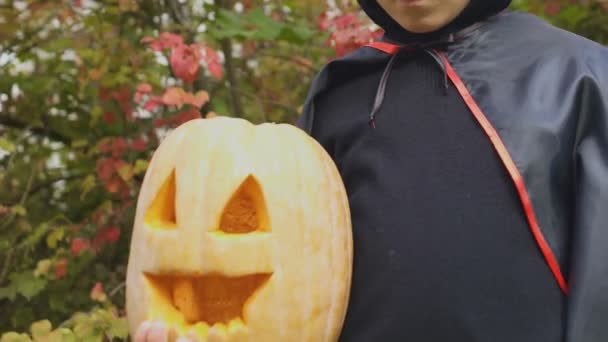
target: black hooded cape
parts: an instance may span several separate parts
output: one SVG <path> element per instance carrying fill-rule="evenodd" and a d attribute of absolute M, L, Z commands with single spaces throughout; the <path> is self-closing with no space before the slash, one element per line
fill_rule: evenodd
<path fill-rule="evenodd" d="M 473 6 L 488 6 L 480 11 L 494 14 L 472 25 L 470 17 L 462 16 L 442 31 L 427 35 L 418 35 L 406 32 L 396 23 L 372 0 L 359 0 L 363 10 L 387 32 L 381 40 L 329 63 L 315 79 L 297 125 L 317 139 L 316 126 L 321 118 L 333 114 L 318 108 L 318 101 L 324 95 L 370 73 L 382 73 L 377 88 L 364 94 L 369 105 L 347 114 L 354 120 L 363 117 L 368 126 L 359 130 L 377 130 L 390 119 L 383 111 L 387 107 L 384 97 L 393 62 L 412 51 L 430 56 L 447 79 L 445 86 L 459 94 L 486 139 L 486 143 L 498 157 L 520 202 L 520 208 L 525 215 L 527 233 L 532 237 L 556 285 L 565 297 L 562 339 L 566 342 L 595 342 L 608 341 L 608 49 L 594 42 L 552 26 L 532 15 L 504 10 L 510 1 L 472 1 Z M 334 157 L 331 143 L 320 141 Z M 471 336 L 469 341 L 487 341 Z M 342 167 L 342 160 L 335 160 Z"/>

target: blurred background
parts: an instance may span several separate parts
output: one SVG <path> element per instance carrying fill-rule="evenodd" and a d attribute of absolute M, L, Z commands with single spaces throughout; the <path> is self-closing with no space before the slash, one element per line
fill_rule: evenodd
<path fill-rule="evenodd" d="M 81 341 L 126 340 L 127 328 L 124 316 L 124 281 L 132 223 L 138 191 L 152 153 L 166 132 L 189 119 L 219 115 L 241 117 L 257 123 L 267 121 L 294 123 L 300 112 L 312 79 L 325 63 L 375 39 L 381 32 L 362 15 L 355 1 L 299 0 L 0 0 L 0 334 L 3 342 L 46 338 Z M 608 45 L 608 0 L 515 0 L 512 8 L 535 13 L 556 25 Z"/>

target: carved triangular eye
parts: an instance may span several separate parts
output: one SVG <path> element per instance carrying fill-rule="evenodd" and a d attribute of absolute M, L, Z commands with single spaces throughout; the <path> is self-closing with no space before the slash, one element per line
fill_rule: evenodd
<path fill-rule="evenodd" d="M 175 170 L 173 170 L 168 178 L 164 182 L 158 191 L 144 218 L 146 224 L 155 228 L 162 229 L 175 229 L 177 226 L 176 222 L 175 199 L 176 190 L 175 177 Z"/>
<path fill-rule="evenodd" d="M 268 231 L 270 230 L 267 210 L 263 193 L 259 182 L 250 174 L 241 184 L 232 196 L 222 213 L 219 229 L 223 232 L 233 234 L 241 234 L 259 231 Z"/>

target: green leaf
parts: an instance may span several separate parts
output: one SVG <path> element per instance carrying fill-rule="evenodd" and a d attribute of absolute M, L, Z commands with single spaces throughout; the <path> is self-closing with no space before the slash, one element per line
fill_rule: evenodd
<path fill-rule="evenodd" d="M 65 328 L 59 328 L 49 334 L 45 342 L 77 342 L 76 337 L 73 332 L 69 329 Z"/>
<path fill-rule="evenodd" d="M 46 241 L 48 247 L 52 249 L 54 249 L 57 247 L 57 243 L 63 239 L 65 230 L 63 229 L 65 228 L 59 228 L 54 230 L 47 236 Z"/>
<path fill-rule="evenodd" d="M 24 216 L 28 213 L 27 212 L 26 208 L 20 205 L 15 205 L 12 207 L 12 211 L 16 214 L 20 216 Z"/>
<path fill-rule="evenodd" d="M 14 301 L 16 297 L 17 293 L 17 290 L 12 284 L 6 287 L 0 288 L 0 299 L 9 299 L 10 301 Z"/>
<path fill-rule="evenodd" d="M 12 321 L 13 326 L 20 326 L 22 325 L 27 327 L 28 326 L 30 322 L 34 321 L 34 314 L 32 308 L 28 306 L 18 306 L 11 318 L 11 323 Z"/>
<path fill-rule="evenodd" d="M 22 243 L 22 245 L 27 246 L 33 246 L 37 244 L 38 242 L 44 238 L 46 234 L 50 227 L 47 222 L 43 222 L 32 232 L 29 235 Z"/>
<path fill-rule="evenodd" d="M 16 150 L 16 146 L 10 141 L 7 139 L 3 137 L 1 137 L 0 140 L 0 149 L 10 153 L 14 152 Z"/>
<path fill-rule="evenodd" d="M 49 306 L 51 310 L 58 312 L 65 312 L 67 309 L 67 304 L 68 304 L 65 299 L 65 294 L 60 292 L 49 291 Z"/>
<path fill-rule="evenodd" d="M 87 316 L 85 319 L 78 320 L 73 328 L 74 333 L 79 340 L 85 340 L 83 339 L 92 335 L 94 331 L 94 327 L 91 321 Z"/>
<path fill-rule="evenodd" d="M 25 271 L 25 272 L 12 275 L 11 280 L 17 291 L 29 301 L 33 297 L 39 293 L 45 288 L 47 284 L 47 280 L 43 278 L 36 277 L 32 271 Z"/>
<path fill-rule="evenodd" d="M 306 42 L 313 38 L 317 33 L 313 30 L 305 26 L 285 26 L 281 32 L 279 39 L 284 40 L 291 43 L 301 44 Z"/>
<path fill-rule="evenodd" d="M 110 324 L 107 334 L 108 334 L 110 338 L 117 338 L 126 339 L 126 338 L 129 334 L 129 330 L 128 321 L 124 318 L 116 318 L 111 321 Z"/>
<path fill-rule="evenodd" d="M 126 164 L 119 168 L 118 173 L 121 178 L 126 182 L 128 182 L 132 179 L 133 175 L 133 168 L 131 164 Z"/>
<path fill-rule="evenodd" d="M 32 337 L 36 340 L 41 339 L 48 335 L 51 331 L 52 329 L 52 325 L 50 321 L 48 320 L 40 320 L 42 321 L 38 321 L 31 324 L 30 330 Z"/>
<path fill-rule="evenodd" d="M 5 240 L 0 240 L 0 251 L 1 251 L 5 250 L 11 246 L 11 243 L 9 241 Z"/>
<path fill-rule="evenodd" d="M 0 342 L 31 342 L 32 340 L 29 336 L 29 335 L 23 333 L 21 334 L 14 332 L 8 332 L 3 334 L 0 338 Z"/>
<path fill-rule="evenodd" d="M 79 148 L 84 147 L 88 145 L 88 141 L 85 139 L 80 139 L 72 141 L 72 147 L 75 148 Z"/>
<path fill-rule="evenodd" d="M 137 159 L 133 168 L 133 173 L 137 175 L 146 171 L 149 165 L 149 163 L 147 160 L 139 159 L 138 160 Z"/>
<path fill-rule="evenodd" d="M 84 199 L 89 192 L 96 186 L 96 179 L 94 175 L 90 174 L 82 181 L 81 186 L 81 199 Z"/>
<path fill-rule="evenodd" d="M 277 38 L 281 32 L 283 28 L 282 24 L 275 21 L 268 16 L 260 9 L 255 9 L 249 13 L 248 18 L 251 23 L 256 26 L 254 38 L 264 40 L 273 40 Z"/>
<path fill-rule="evenodd" d="M 103 114 L 103 108 L 102 108 L 99 106 L 95 106 L 91 111 L 91 119 L 89 123 L 90 127 L 93 127 L 97 125 Z"/>

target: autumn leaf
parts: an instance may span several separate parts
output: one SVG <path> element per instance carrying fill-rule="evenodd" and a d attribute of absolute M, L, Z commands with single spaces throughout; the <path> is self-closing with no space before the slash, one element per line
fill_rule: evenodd
<path fill-rule="evenodd" d="M 150 37 L 145 37 L 140 41 L 148 44 L 152 49 L 156 51 L 161 51 L 167 49 L 172 49 L 184 43 L 183 37 L 177 34 L 169 32 L 163 32 L 157 39 Z"/>
<path fill-rule="evenodd" d="M 42 259 L 37 262 L 37 265 L 35 270 L 34 271 L 34 275 L 37 277 L 44 276 L 42 275 L 47 275 L 50 269 L 52 264 L 51 260 L 47 259 Z"/>
<path fill-rule="evenodd" d="M 171 87 L 167 89 L 166 90 L 162 97 L 162 101 L 165 105 L 181 107 L 183 105 L 185 92 L 182 88 L 176 87 Z"/>
<path fill-rule="evenodd" d="M 99 282 L 97 282 L 91 290 L 90 295 L 91 299 L 95 301 L 101 302 L 105 302 L 107 300 L 107 296 L 105 292 L 104 291 L 103 286 L 104 285 Z"/>
<path fill-rule="evenodd" d="M 144 109 L 150 111 L 154 111 L 163 105 L 163 101 L 161 97 L 151 97 L 146 103 L 144 106 Z"/>
<path fill-rule="evenodd" d="M 215 78 L 219 80 L 224 77 L 224 70 L 219 53 L 215 50 L 210 47 L 206 46 L 203 49 L 203 54 L 204 58 L 203 59 L 210 74 Z"/>
<path fill-rule="evenodd" d="M 146 142 L 142 137 L 134 139 L 130 142 L 130 148 L 135 151 L 138 152 L 142 152 L 146 150 L 147 148 L 147 144 Z"/>
<path fill-rule="evenodd" d="M 147 94 L 145 93 L 150 93 L 152 90 L 152 86 L 148 83 L 139 83 L 137 87 L 137 92 Z"/>
<path fill-rule="evenodd" d="M 58 260 L 57 260 L 55 264 L 55 275 L 56 279 L 60 279 L 64 277 L 67 273 L 68 260 L 66 258 L 62 258 Z"/>
<path fill-rule="evenodd" d="M 205 91 L 202 90 L 188 98 L 188 102 L 193 105 L 200 109 L 201 107 L 209 101 L 209 94 Z"/>
<path fill-rule="evenodd" d="M 30 330 L 33 338 L 37 341 L 39 341 L 43 340 L 50 334 L 52 329 L 52 325 L 50 321 L 48 320 L 40 320 L 42 321 L 37 321 L 31 324 Z"/>
<path fill-rule="evenodd" d="M 200 91 L 195 94 L 190 93 L 185 91 L 181 88 L 177 87 L 171 87 L 166 90 L 162 98 L 162 100 L 165 105 L 171 105 L 176 106 L 180 108 L 185 104 L 190 104 L 198 108 L 200 108 L 209 101 L 209 94 L 205 91 Z"/>
<path fill-rule="evenodd" d="M 181 44 L 174 48 L 171 54 L 170 59 L 171 66 L 176 76 L 184 81 L 185 83 L 190 84 L 194 82 L 197 78 L 200 70 L 200 62 L 202 55 L 200 48 L 196 45 L 189 45 Z"/>
<path fill-rule="evenodd" d="M 78 256 L 87 250 L 90 249 L 91 245 L 89 241 L 85 239 L 81 238 L 77 238 L 72 241 L 71 247 L 71 251 L 72 255 L 77 256 Z"/>
<path fill-rule="evenodd" d="M 116 114 L 112 112 L 106 111 L 108 112 L 104 112 L 103 117 L 104 122 L 108 124 L 114 124 L 112 123 L 116 122 Z"/>
<path fill-rule="evenodd" d="M 122 180 L 126 182 L 128 182 L 132 179 L 133 175 L 133 168 L 131 164 L 126 163 L 119 168 L 117 169 L 118 173 Z"/>

